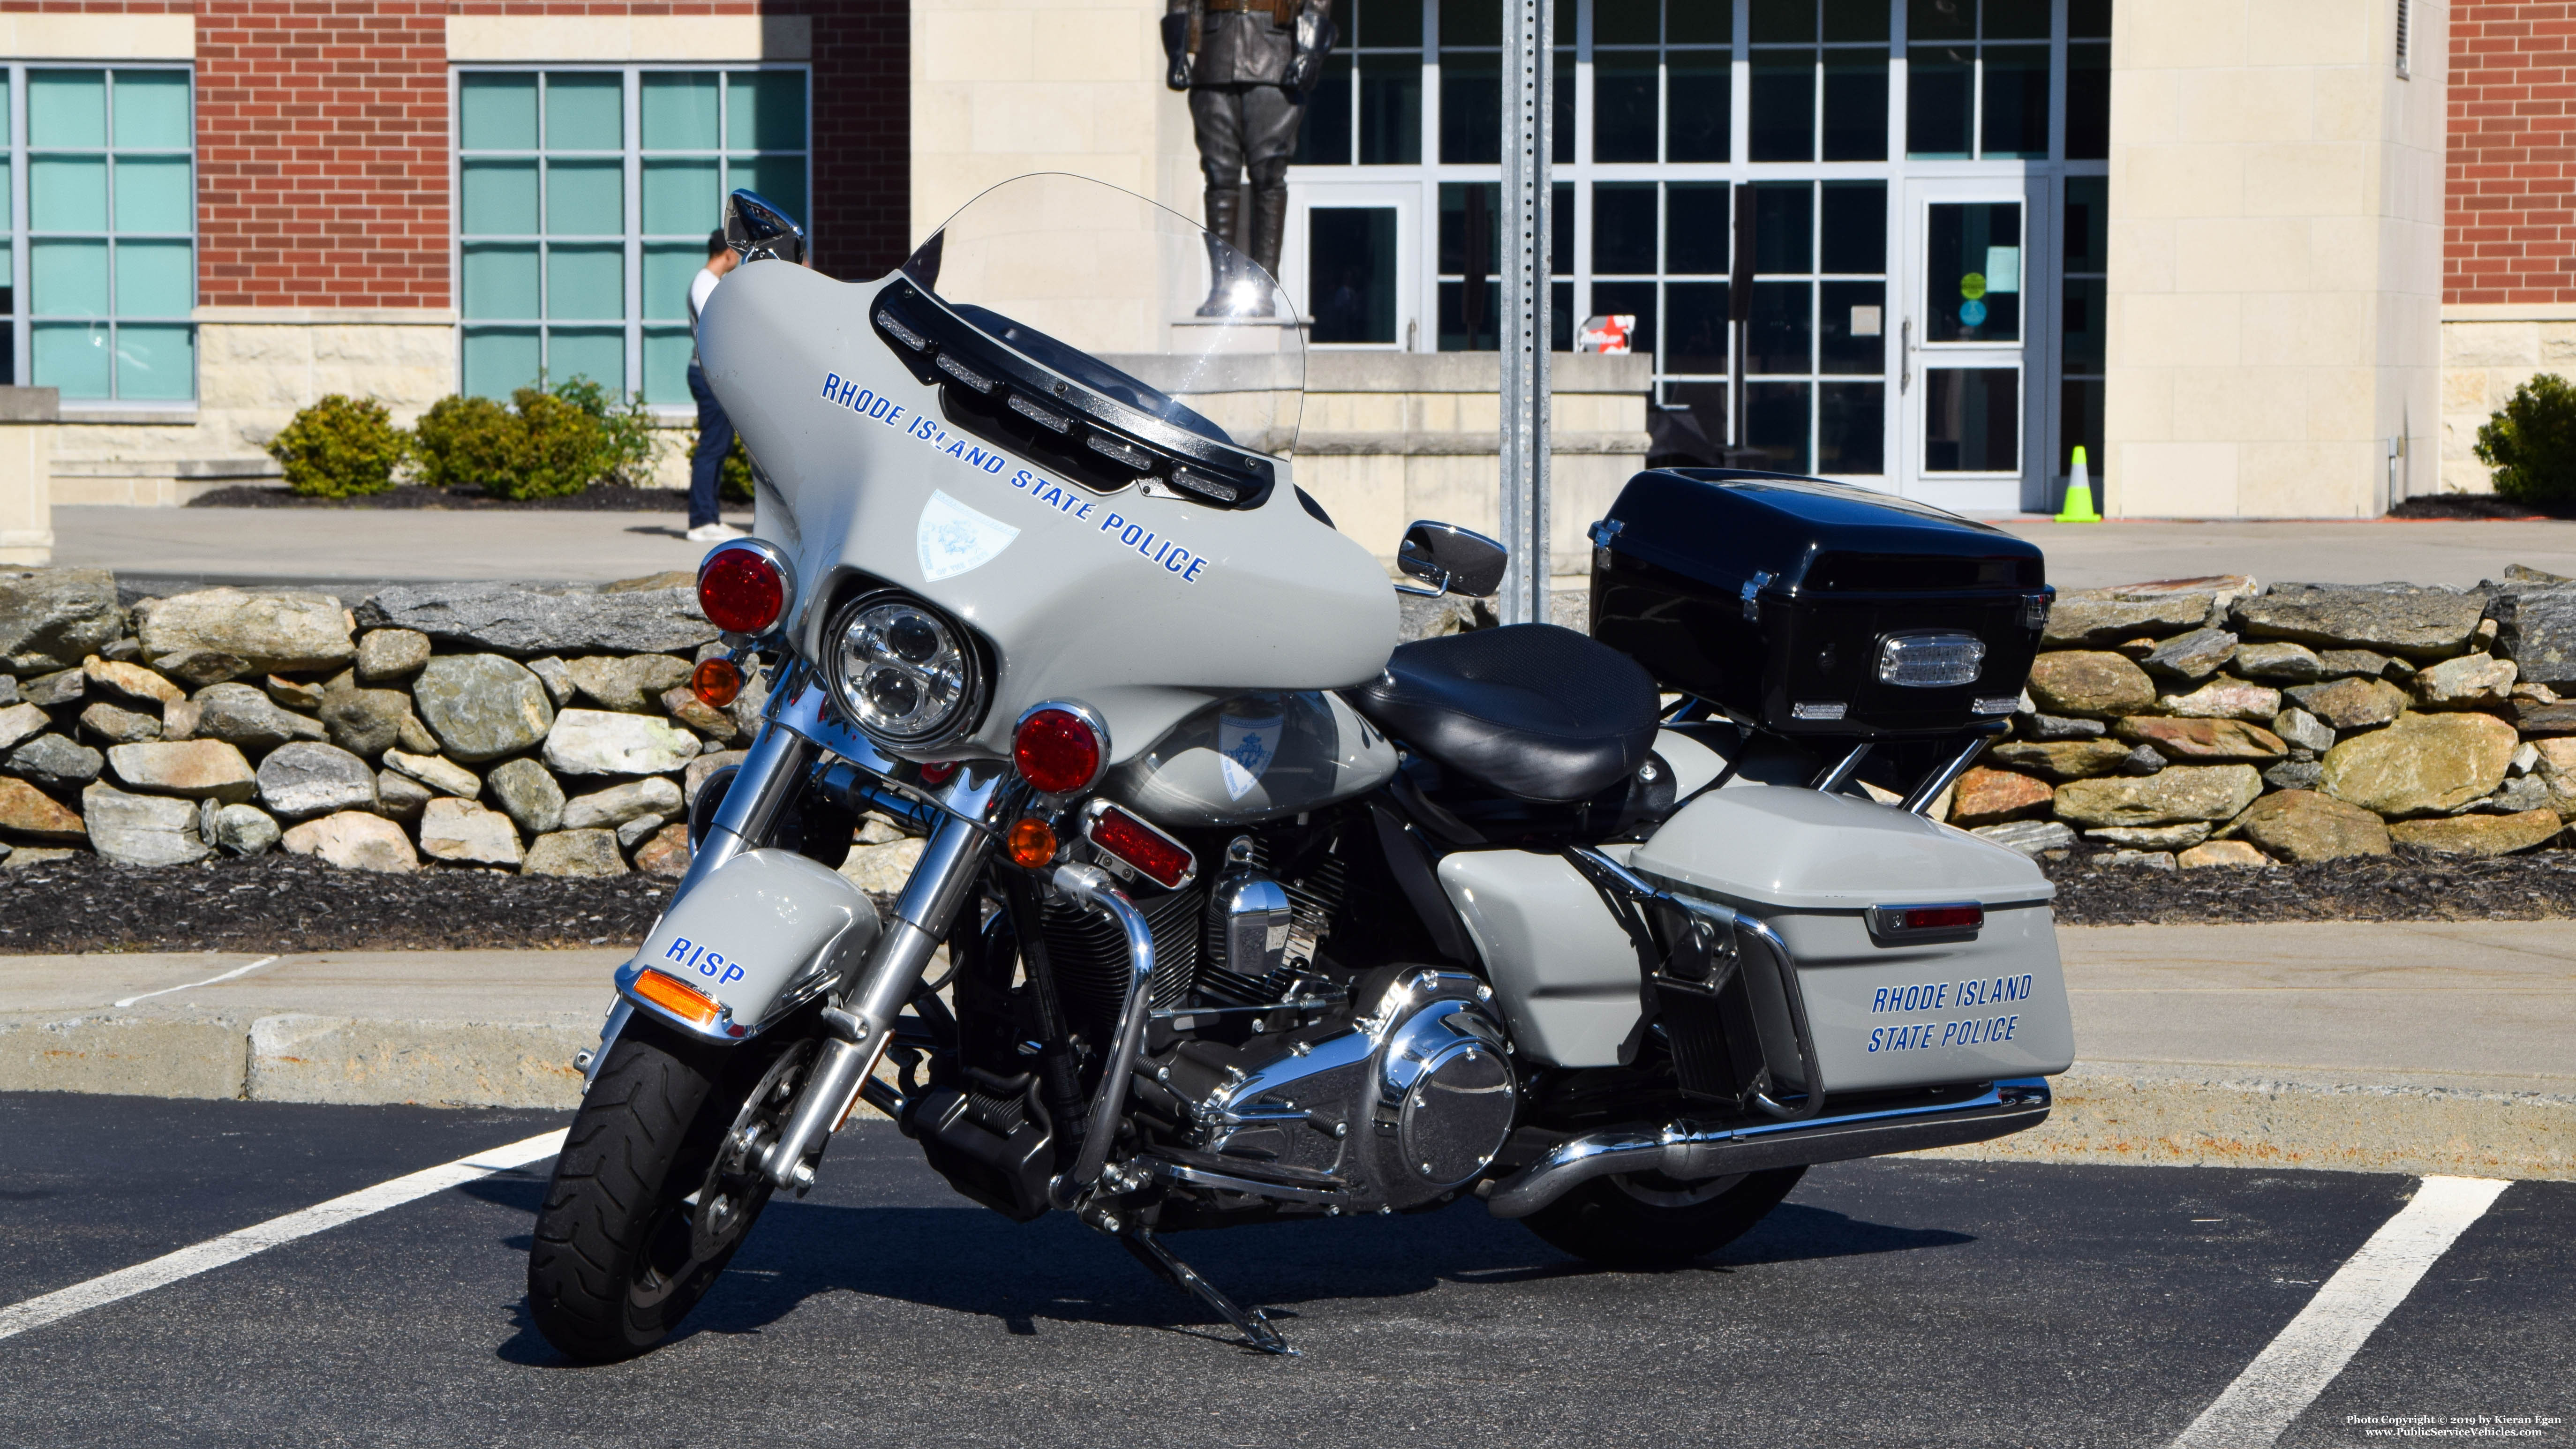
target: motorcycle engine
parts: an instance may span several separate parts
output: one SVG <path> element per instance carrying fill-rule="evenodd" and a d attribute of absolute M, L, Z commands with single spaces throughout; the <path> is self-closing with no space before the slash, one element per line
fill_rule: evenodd
<path fill-rule="evenodd" d="M 1490 987 L 1466 974 L 1406 967 L 1368 978 L 1375 990 L 1353 1005 L 1363 1016 L 1337 1016 L 1235 1046 L 1204 1040 L 1181 1041 L 1154 1070 L 1154 1083 L 1178 1102 L 1187 1146 L 1167 1153 L 1169 1175 L 1200 1190 L 1364 1212 L 1411 1207 L 1434 1201 L 1472 1182 L 1503 1149 L 1515 1122 L 1517 1086 Z"/>

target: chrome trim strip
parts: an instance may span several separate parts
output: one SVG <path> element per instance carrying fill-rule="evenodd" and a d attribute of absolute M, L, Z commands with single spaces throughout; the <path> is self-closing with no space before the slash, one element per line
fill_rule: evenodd
<path fill-rule="evenodd" d="M 723 555 L 734 552 L 749 553 L 774 567 L 782 582 L 782 598 L 778 615 L 769 628 L 754 635 L 733 637 L 759 640 L 775 638 L 788 629 L 801 601 L 797 576 L 792 559 L 773 543 L 755 536 L 726 540 L 709 551 L 702 560 L 696 574 L 702 588 L 706 571 Z"/>
<path fill-rule="evenodd" d="M 1075 789 L 1061 793 L 1070 796 L 1089 791 L 1104 777 L 1110 766 L 1112 741 L 1104 718 L 1093 708 L 1079 701 L 1056 699 L 1033 704 L 1014 723 L 1011 735 L 1015 752 L 1019 732 L 1034 715 L 1049 710 L 1058 710 L 1074 715 L 1092 731 L 1098 748 L 1098 761 L 1092 776 Z"/>
<path fill-rule="evenodd" d="M 1193 1166 L 1148 1156 L 1133 1161 L 1156 1174 L 1178 1182 L 1271 1199 L 1329 1204 L 1348 1200 L 1346 1194 L 1324 1189 L 1301 1187 L 1228 1175 Z"/>
<path fill-rule="evenodd" d="M 1143 867 L 1131 861 L 1098 840 L 1095 831 L 1100 817 L 1113 810 L 1135 825 L 1181 853 L 1188 863 L 1177 881 L 1165 882 L 1146 876 L 1158 886 L 1169 891 L 1185 888 L 1199 878 L 1197 854 L 1184 844 L 1130 810 L 1101 797 L 1094 797 L 1082 808 L 1080 831 L 1083 839 L 1098 850 L 1140 874 L 1145 874 Z"/>

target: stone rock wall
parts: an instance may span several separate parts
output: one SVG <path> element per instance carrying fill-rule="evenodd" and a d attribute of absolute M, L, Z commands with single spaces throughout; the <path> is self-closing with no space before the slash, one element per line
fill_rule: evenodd
<path fill-rule="evenodd" d="M 2071 593 L 2057 600 L 2014 727 L 1950 791 L 1946 820 L 2034 854 L 2066 849 L 2081 839 L 2114 851 L 2114 862 L 2162 869 L 2307 863 L 2407 849 L 2489 856 L 2562 844 L 2576 811 L 2576 701 L 2561 702 L 2560 689 L 2576 695 L 2576 581 L 2519 567 L 2477 587 L 2269 585 L 2241 576 L 2161 582 Z"/>

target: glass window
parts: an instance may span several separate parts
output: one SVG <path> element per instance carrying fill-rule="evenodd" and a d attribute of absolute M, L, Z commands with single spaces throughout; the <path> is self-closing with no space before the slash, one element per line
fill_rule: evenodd
<path fill-rule="evenodd" d="M 1935 203 L 1927 207 L 1923 294 L 1927 343 L 2005 343 L 2021 338 L 2020 277 L 2022 264 L 2021 207 L 2018 203 Z"/>
<path fill-rule="evenodd" d="M 2070 160 L 2102 160 L 2108 157 L 2110 118 L 2110 47 L 2106 44 L 2070 43 L 2067 49 L 2068 61 L 2065 104 L 2065 157 Z"/>
<path fill-rule="evenodd" d="M 2070 176 L 2064 183 L 2063 232 L 2064 259 L 2060 313 L 2061 324 L 2059 450 L 2046 472 L 2059 477 L 2071 470 L 2073 448 L 2084 447 L 2093 479 L 2104 478 L 2102 398 L 2105 361 L 2104 315 L 2107 226 L 2107 178 Z"/>
<path fill-rule="evenodd" d="M 1421 117 L 1424 63 L 1423 0 L 1338 0 L 1333 9 L 1343 35 L 1307 103 L 1293 163 L 1301 165 L 1415 165 L 1421 161 Z"/>
<path fill-rule="evenodd" d="M 1909 0 L 1907 152 L 1918 158 L 2049 159 L 2051 0 Z M 2078 45 L 2069 48 L 2066 156 L 2097 159 L 2107 153 L 2108 46 Z M 2080 37 L 2097 21 L 2107 27 L 2107 0 L 2074 0 L 2069 13 L 2072 33 Z M 2099 64 L 2098 86 L 2073 75 L 2073 67 Z"/>
<path fill-rule="evenodd" d="M 1438 262 L 1440 271 L 1437 351 L 1492 351 L 1500 346 L 1501 293 L 1499 280 L 1501 187 L 1498 183 L 1445 183 L 1439 187 Z M 1577 222 L 1573 183 L 1552 184 L 1551 273 L 1564 277 L 1573 273 Z M 1551 286 L 1551 350 L 1570 350 L 1573 344 L 1573 283 L 1561 280 Z M 1649 247 L 1652 239 L 1651 194 L 1646 224 Z"/>
<path fill-rule="evenodd" d="M 1592 235 L 1593 249 L 1592 265 L 1596 274 L 1652 274 L 1656 273 L 1657 186 L 1650 182 L 1598 183 L 1593 187 Z M 1724 270 L 1722 266 L 1698 270 Z"/>
<path fill-rule="evenodd" d="M 521 386 L 585 377 L 663 405 L 687 404 L 686 367 L 693 349 L 686 297 L 730 189 L 751 188 L 802 219 L 808 211 L 807 74 L 800 68 L 623 69 L 466 72 L 459 76 L 459 286 L 462 386 L 469 393 L 501 397 Z"/>
<path fill-rule="evenodd" d="M 195 397 L 195 206 L 191 75 L 187 69 L 28 67 L 16 73 L 25 87 L 27 128 L 23 152 L 29 206 L 23 231 L 28 273 L 28 382 L 60 389 L 64 401 L 185 401 Z M 15 295 L 0 286 L 0 312 L 15 322 Z M 16 348 L 0 367 L 0 381 L 16 380 Z"/>

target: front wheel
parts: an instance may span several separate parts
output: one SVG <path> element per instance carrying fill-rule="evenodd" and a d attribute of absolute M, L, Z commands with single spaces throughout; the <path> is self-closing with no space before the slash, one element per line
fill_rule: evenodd
<path fill-rule="evenodd" d="M 1682 1267 L 1738 1238 L 1776 1207 L 1804 1176 L 1804 1165 L 1696 1182 L 1679 1182 L 1654 1173 L 1612 1175 L 1588 1181 L 1524 1219 L 1535 1233 L 1560 1250 L 1604 1267 L 1631 1270 L 1658 1270 Z"/>
<path fill-rule="evenodd" d="M 576 1114 L 536 1224 L 528 1269 L 528 1301 L 537 1328 L 556 1348 L 579 1363 L 609 1362 L 646 1352 L 668 1336 L 711 1287 L 765 1206 L 772 1188 L 756 1162 L 817 1054 L 814 1040 L 762 1040 L 736 1048 L 698 1044 L 641 1019 L 629 1021 Z"/>

